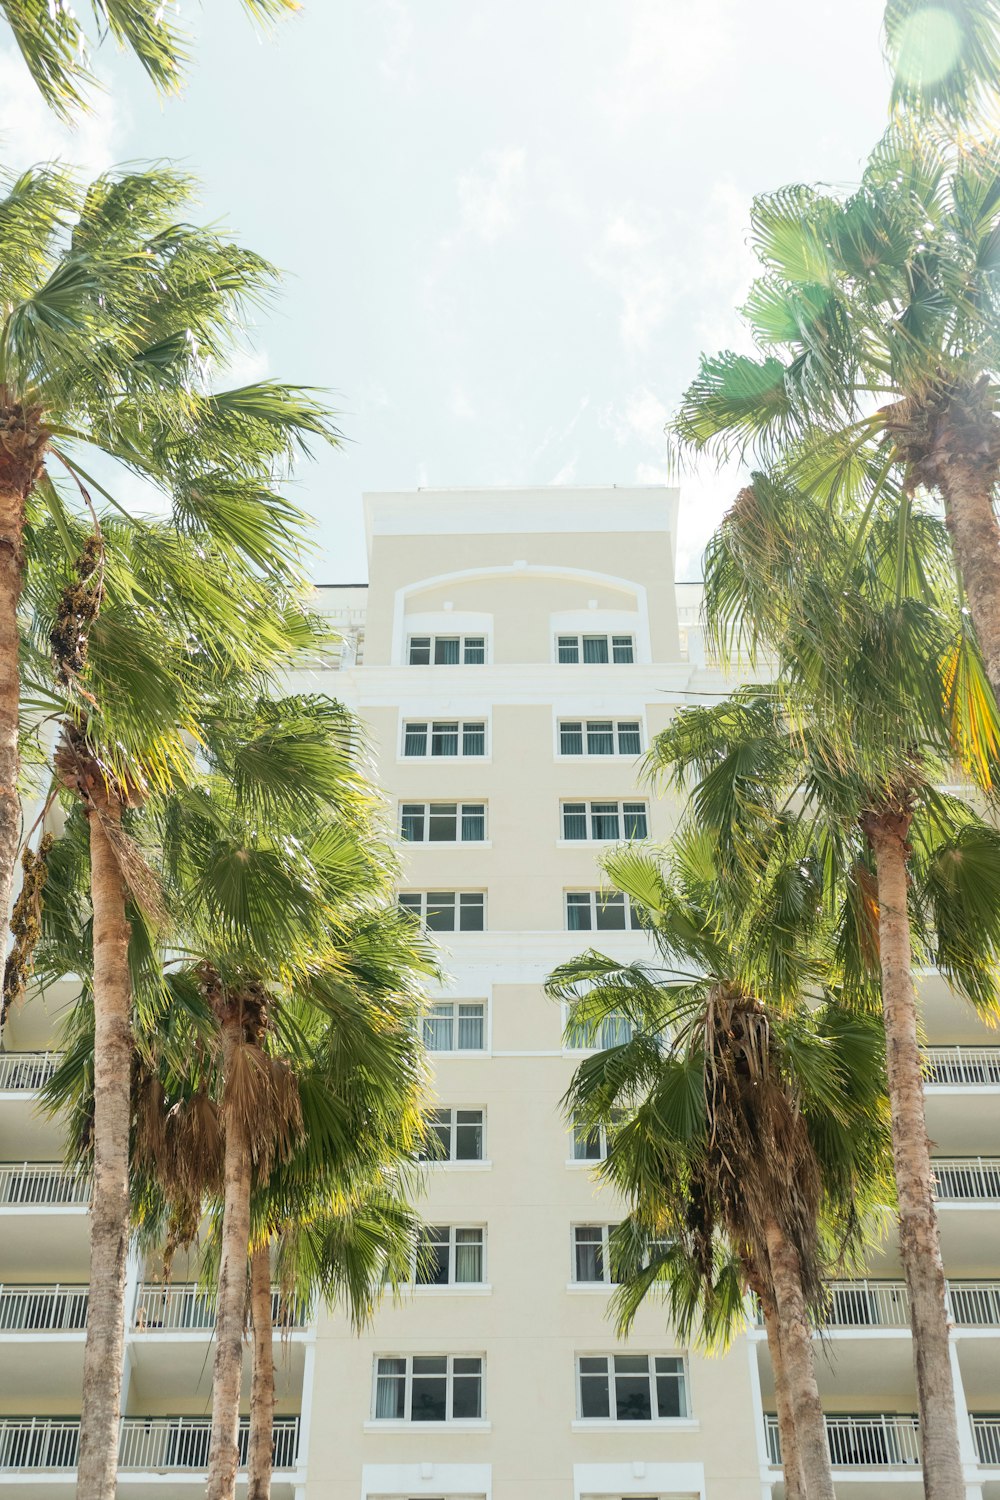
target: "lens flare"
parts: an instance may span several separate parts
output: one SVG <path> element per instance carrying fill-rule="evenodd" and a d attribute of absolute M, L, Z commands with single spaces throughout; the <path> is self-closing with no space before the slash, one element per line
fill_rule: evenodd
<path fill-rule="evenodd" d="M 899 40 L 898 71 L 901 77 L 912 86 L 920 87 L 940 81 L 954 68 L 959 59 L 962 48 L 962 31 L 953 15 L 939 6 L 927 6 L 916 12 L 903 26 Z"/>

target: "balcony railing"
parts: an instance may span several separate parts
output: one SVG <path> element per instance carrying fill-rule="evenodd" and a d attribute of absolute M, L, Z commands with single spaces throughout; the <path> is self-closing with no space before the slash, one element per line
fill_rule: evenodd
<path fill-rule="evenodd" d="M 124 1471 L 200 1471 L 207 1467 L 211 1428 L 210 1418 L 192 1417 L 154 1418 L 129 1417 L 121 1420 L 118 1467 Z M 80 1426 L 79 1419 L 10 1417 L 0 1419 L 0 1472 L 63 1471 L 75 1469 L 78 1461 Z M 273 1462 L 276 1470 L 295 1469 L 299 1428 L 299 1417 L 277 1418 L 274 1422 Z M 240 1466 L 246 1465 L 249 1440 L 249 1418 L 241 1418 L 238 1437 Z"/>
<path fill-rule="evenodd" d="M 920 1466 L 919 1431 L 917 1417 L 875 1413 L 862 1415 L 828 1416 L 824 1418 L 831 1463 L 835 1468 L 898 1468 Z M 765 1419 L 769 1463 L 773 1466 L 781 1465 L 780 1440 L 776 1416 L 767 1415 Z"/>
<path fill-rule="evenodd" d="M 51 1207 L 84 1206 L 89 1202 L 90 1190 L 89 1181 L 80 1174 L 70 1171 L 56 1163 L 0 1163 L 0 1207 Z"/>
<path fill-rule="evenodd" d="M 828 1302 L 824 1326 L 831 1329 L 910 1328 L 909 1293 L 903 1281 L 857 1279 L 833 1282 L 828 1285 Z M 951 1319 L 958 1328 L 1000 1328 L 1000 1281 L 947 1281 L 947 1294 Z M 757 1309 L 757 1326 L 763 1326 L 763 1316 Z"/>
<path fill-rule="evenodd" d="M 18 1285 L 0 1285 L 0 1332 L 55 1332 L 80 1331 L 86 1328 L 89 1293 L 87 1285 Z"/>
<path fill-rule="evenodd" d="M 971 1415 L 974 1442 L 979 1462 L 982 1466 L 1000 1466 L 1000 1416 L 994 1415 L 985 1416 Z"/>
<path fill-rule="evenodd" d="M 214 1330 L 216 1306 L 215 1294 L 194 1283 L 175 1283 L 165 1284 L 147 1283 L 140 1287 L 136 1304 L 135 1329 L 142 1332 Z M 304 1328 L 308 1320 L 308 1310 L 303 1303 L 287 1302 L 278 1287 L 272 1290 L 272 1320 L 275 1328 L 292 1330 Z"/>
<path fill-rule="evenodd" d="M 934 1158 L 933 1163 L 936 1196 L 940 1202 L 979 1202 L 1000 1201 L 1000 1158 L 974 1157 L 958 1158 Z"/>
<path fill-rule="evenodd" d="M 925 1068 L 925 1081 L 928 1086 L 955 1085 L 960 1086 L 1000 1086 L 1000 1047 L 944 1046 L 933 1046 L 922 1049 Z"/>
<path fill-rule="evenodd" d="M 0 1052 L 0 1092 L 37 1092 L 49 1080 L 61 1058 L 61 1054 L 50 1052 Z"/>

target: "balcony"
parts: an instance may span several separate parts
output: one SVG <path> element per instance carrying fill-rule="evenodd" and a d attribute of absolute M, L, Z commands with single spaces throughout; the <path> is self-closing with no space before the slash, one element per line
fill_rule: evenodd
<path fill-rule="evenodd" d="M 210 1418 L 192 1417 L 147 1418 L 127 1417 L 122 1419 L 119 1449 L 119 1469 L 124 1473 L 177 1473 L 202 1479 L 207 1465 L 211 1429 Z M 0 1419 L 0 1480 L 14 1474 L 71 1473 L 77 1465 L 81 1422 L 74 1418 L 10 1417 Z M 277 1471 L 290 1471 L 296 1468 L 299 1430 L 299 1417 L 274 1418 L 274 1466 Z M 240 1467 L 246 1466 L 249 1438 L 249 1418 L 240 1418 L 239 1441 Z"/>
<path fill-rule="evenodd" d="M 867 1329 L 896 1329 L 910 1331 L 910 1313 L 907 1287 L 903 1281 L 884 1281 L 862 1279 L 829 1283 L 830 1302 L 824 1326 L 833 1331 L 851 1331 Z M 951 1319 L 957 1329 L 1000 1329 L 1000 1281 L 952 1281 L 946 1284 Z"/>
<path fill-rule="evenodd" d="M 60 1052 L 0 1052 L 0 1093 L 27 1094 L 36 1094 L 51 1077 L 61 1058 Z"/>
<path fill-rule="evenodd" d="M 824 1418 L 831 1461 L 834 1468 L 857 1469 L 914 1469 L 920 1466 L 919 1428 L 916 1416 L 874 1413 L 873 1414 L 828 1416 Z M 781 1466 L 780 1439 L 776 1417 L 769 1414 L 765 1417 L 768 1460 L 772 1466 Z"/>
<path fill-rule="evenodd" d="M 214 1294 L 195 1283 L 145 1283 L 138 1290 L 134 1323 L 134 1332 L 151 1334 L 213 1331 L 215 1326 L 216 1304 Z M 301 1303 L 287 1304 L 278 1287 L 272 1289 L 272 1323 L 277 1330 L 302 1331 L 308 1322 L 308 1309 Z"/>
<path fill-rule="evenodd" d="M 89 1181 L 79 1173 L 68 1170 L 58 1163 L 23 1162 L 0 1164 L 0 1209 L 40 1209 L 86 1207 L 89 1201 L 90 1189 Z"/>
<path fill-rule="evenodd" d="M 925 1067 L 925 1084 L 928 1088 L 947 1087 L 1000 1087 L 1000 1047 L 957 1046 L 933 1046 L 924 1048 L 922 1054 Z"/>
<path fill-rule="evenodd" d="M 7 1284 L 85 1280 L 89 1261 L 89 1181 L 82 1175 L 54 1162 L 37 1161 L 7 1162 L 0 1163 L 0 1214 L 3 1224 L 3 1269 Z"/>
<path fill-rule="evenodd" d="M 1000 1467 L 1000 1416 L 991 1415 L 987 1416 L 971 1415 L 971 1421 L 974 1441 L 979 1463 L 985 1467 Z"/>
<path fill-rule="evenodd" d="M 1000 1158 L 975 1156 L 947 1158 L 934 1158 L 932 1165 L 935 1179 L 935 1191 L 938 1202 L 942 1204 L 992 1204 L 1000 1207 Z"/>
<path fill-rule="evenodd" d="M 0 1286 L 0 1334 L 41 1333 L 74 1333 L 85 1331 L 90 1289 L 85 1285 L 48 1285 L 8 1284 Z"/>

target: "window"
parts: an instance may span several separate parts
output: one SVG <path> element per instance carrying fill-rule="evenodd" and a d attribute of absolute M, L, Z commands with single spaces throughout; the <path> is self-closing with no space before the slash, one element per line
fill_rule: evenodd
<path fill-rule="evenodd" d="M 428 1112 L 430 1138 L 427 1147 L 421 1154 L 422 1159 L 444 1162 L 469 1161 L 480 1161 L 484 1159 L 484 1109 L 438 1108 Z"/>
<path fill-rule="evenodd" d="M 574 1123 L 573 1130 L 573 1159 L 579 1161 L 601 1161 L 608 1155 L 608 1137 L 606 1128 L 602 1126 L 590 1128 Z M 623 1113 L 617 1109 L 614 1113 L 615 1124 Z"/>
<path fill-rule="evenodd" d="M 562 720 L 559 724 L 559 736 L 560 754 L 564 756 L 636 756 L 641 753 L 642 745 L 640 720 Z"/>
<path fill-rule="evenodd" d="M 639 800 L 617 801 L 566 802 L 562 804 L 562 833 L 565 840 L 611 841 L 641 839 L 647 836 L 647 803 Z"/>
<path fill-rule="evenodd" d="M 486 659 L 486 639 L 484 635 L 446 636 L 419 635 L 408 637 L 408 662 L 412 665 L 431 665 L 484 664 Z"/>
<path fill-rule="evenodd" d="M 642 926 L 639 916 L 624 893 L 609 891 L 567 891 L 566 896 L 567 931 L 588 931 L 640 930 Z"/>
<path fill-rule="evenodd" d="M 631 1355 L 581 1356 L 578 1363 L 579 1416 L 586 1419 L 625 1421 L 646 1421 L 688 1417 L 684 1361 L 681 1357 Z"/>
<path fill-rule="evenodd" d="M 611 1284 L 608 1248 L 609 1236 L 615 1225 L 574 1225 L 573 1234 L 573 1281 L 577 1283 L 594 1283 Z"/>
<path fill-rule="evenodd" d="M 478 1356 L 439 1355 L 431 1356 L 381 1357 L 376 1360 L 376 1373 L 374 1415 L 376 1420 L 431 1422 L 474 1420 L 482 1418 L 484 1360 Z"/>
<path fill-rule="evenodd" d="M 423 1018 L 423 1042 L 428 1051 L 483 1051 L 486 1043 L 486 1004 L 482 1001 L 437 1001 L 429 1005 Z"/>
<path fill-rule="evenodd" d="M 486 834 L 486 811 L 484 803 L 401 803 L 400 835 L 405 842 L 484 842 Z"/>
<path fill-rule="evenodd" d="M 480 1227 L 429 1226 L 423 1231 L 421 1250 L 417 1260 L 415 1280 L 417 1285 L 440 1286 L 463 1284 L 482 1284 L 484 1280 L 484 1230 Z"/>
<path fill-rule="evenodd" d="M 431 931 L 484 931 L 485 897 L 483 892 L 432 891 L 428 892 L 401 892 L 397 897 L 400 908 L 419 919 Z"/>
<path fill-rule="evenodd" d="M 634 662 L 634 637 L 629 634 L 588 634 L 578 635 L 557 635 L 557 659 L 560 664 L 582 663 L 587 664 L 602 664 L 610 662 L 617 664 Z"/>
<path fill-rule="evenodd" d="M 574 1024 L 571 1013 L 565 1036 L 565 1045 L 572 1049 L 583 1049 L 602 1050 L 623 1045 L 629 1041 L 633 1034 L 631 1023 L 622 1014 L 614 1013 L 605 1016 L 595 1025 Z"/>
<path fill-rule="evenodd" d="M 451 720 L 447 721 L 408 721 L 404 724 L 403 753 L 405 757 L 430 757 L 434 758 L 481 757 L 486 754 L 486 725 L 484 720 L 464 721 Z"/>

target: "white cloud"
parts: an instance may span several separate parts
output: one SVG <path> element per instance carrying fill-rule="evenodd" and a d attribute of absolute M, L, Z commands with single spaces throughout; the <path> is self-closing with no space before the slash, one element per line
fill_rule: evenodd
<path fill-rule="evenodd" d="M 386 79 L 396 85 L 403 83 L 409 86 L 413 81 L 410 71 L 410 56 L 413 42 L 414 26 L 410 9 L 405 0 L 382 0 L 380 7 L 380 20 L 384 38 L 384 48 L 379 64 L 380 70 Z"/>
<path fill-rule="evenodd" d="M 621 405 L 608 407 L 602 415 L 602 425 L 610 428 L 619 444 L 637 440 L 643 445 L 658 448 L 666 456 L 666 444 L 664 427 L 669 415 L 668 408 L 660 398 L 646 387 L 639 387 Z"/>
<path fill-rule="evenodd" d="M 524 182 L 526 155 L 524 148 L 507 148 L 485 154 L 483 169 L 460 174 L 457 185 L 461 231 L 492 244 L 514 226 L 518 217 Z"/>
<path fill-rule="evenodd" d="M 270 368 L 270 360 L 266 350 L 253 348 L 243 345 L 234 349 L 230 358 L 218 371 L 212 384 L 224 389 L 237 389 L 266 379 Z"/>
<path fill-rule="evenodd" d="M 77 168 L 85 178 L 92 178 L 108 168 L 115 161 L 119 124 L 115 103 L 108 94 L 96 95 L 94 109 L 72 127 L 61 124 L 43 100 L 18 52 L 0 47 L 0 157 L 8 170 L 17 172 L 37 163 L 59 159 Z"/>
<path fill-rule="evenodd" d="M 590 266 L 596 276 L 610 286 L 620 304 L 619 331 L 622 344 L 630 352 L 642 351 L 663 322 L 672 303 L 672 289 L 663 228 L 631 207 L 615 214 L 607 224 L 599 247 L 590 258 Z"/>
<path fill-rule="evenodd" d="M 733 49 L 733 6 L 713 0 L 634 0 L 617 10 L 624 23 L 625 47 L 617 66 L 611 67 L 608 84 L 599 92 L 599 102 L 610 121 L 621 130 L 662 115 L 664 108 L 676 108 L 679 103 L 704 98 L 710 79 L 717 85 L 718 75 Z"/>

